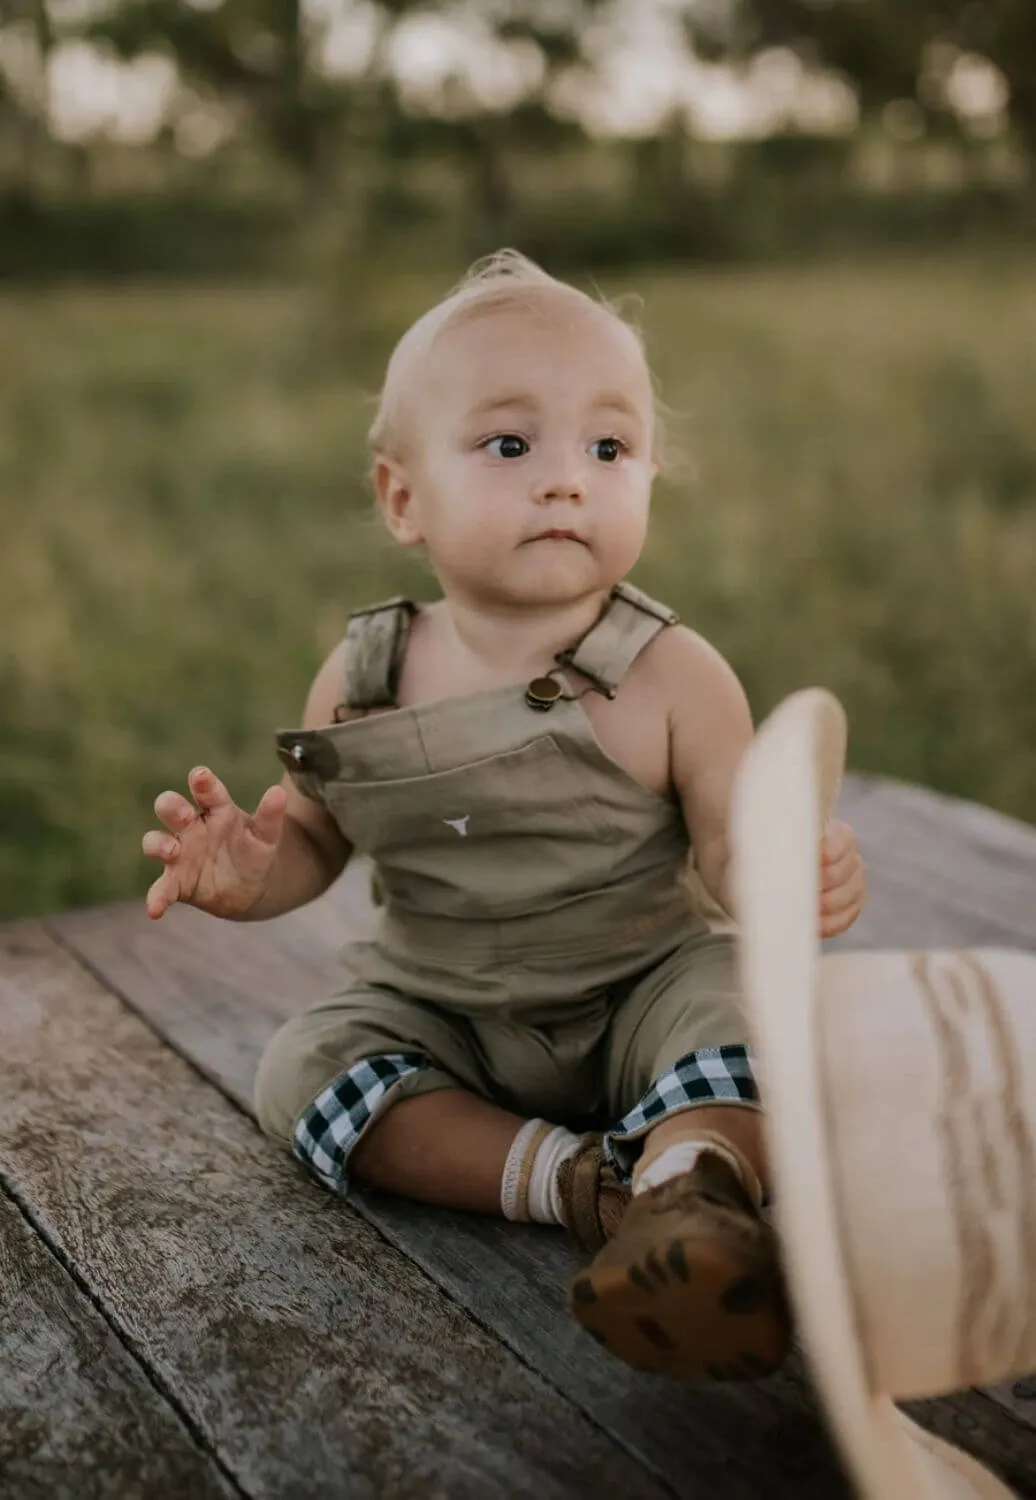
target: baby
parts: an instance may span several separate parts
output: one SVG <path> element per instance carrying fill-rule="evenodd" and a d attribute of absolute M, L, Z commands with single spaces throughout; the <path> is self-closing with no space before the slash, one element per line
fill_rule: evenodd
<path fill-rule="evenodd" d="M 350 1178 L 433 1204 L 565 1227 L 592 1259 L 569 1289 L 572 1313 L 602 1345 L 635 1367 L 681 1377 L 748 1378 L 776 1369 L 791 1337 L 773 1233 L 760 1211 L 767 1189 L 757 1090 L 738 991 L 735 938 L 710 926 L 687 896 L 691 860 L 711 897 L 732 916 L 727 823 L 732 780 L 754 729 L 745 695 L 731 667 L 668 608 L 624 581 L 645 544 L 658 443 L 653 384 L 639 334 L 613 310 L 509 251 L 478 264 L 455 291 L 408 330 L 392 354 L 371 436 L 374 490 L 383 521 L 401 546 L 423 548 L 443 595 L 427 606 L 399 598 L 357 610 L 311 685 L 301 728 L 276 736 L 285 775 L 248 815 L 206 767 L 189 774 L 192 800 L 165 790 L 142 848 L 165 865 L 146 897 L 153 919 L 178 900 L 231 920 L 264 920 L 314 900 L 338 877 L 354 849 L 372 858 L 383 898 L 373 939 L 347 949 L 348 984 L 287 1022 L 268 1044 L 254 1086 L 258 1121 L 334 1191 L 345 1194 Z M 865 872 L 850 828 L 831 822 L 824 837 L 820 935 L 844 932 L 863 906 Z"/>

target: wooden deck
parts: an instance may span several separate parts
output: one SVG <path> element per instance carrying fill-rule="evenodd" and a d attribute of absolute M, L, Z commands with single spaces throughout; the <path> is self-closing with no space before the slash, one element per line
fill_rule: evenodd
<path fill-rule="evenodd" d="M 251 1080 L 264 1042 L 284 1018 L 339 981 L 338 944 L 365 929 L 366 872 L 358 865 L 313 907 L 261 926 L 234 926 L 179 909 L 150 925 L 139 902 L 0 927 L 0 1495 L 9 1500 L 204 1500 L 217 1496 L 376 1500 L 400 1497 L 574 1497 L 838 1500 L 851 1495 L 798 1359 L 773 1379 L 749 1386 L 683 1386 L 630 1372 L 600 1351 L 565 1315 L 562 1290 L 576 1260 L 559 1231 L 441 1212 L 371 1194 L 338 1201 L 257 1130 L 250 1111 Z M 890 783 L 850 779 L 842 799 L 870 866 L 872 901 L 843 946 L 1006 945 L 1036 949 L 1036 831 L 977 808 Z M 1036 1498 L 1036 1380 L 909 1405 L 911 1413 L 987 1462 L 1022 1496 Z"/>

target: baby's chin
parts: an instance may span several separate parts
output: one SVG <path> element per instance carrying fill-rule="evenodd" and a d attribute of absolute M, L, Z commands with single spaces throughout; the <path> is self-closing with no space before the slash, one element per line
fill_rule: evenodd
<path fill-rule="evenodd" d="M 588 588 L 609 586 L 611 580 L 603 577 L 600 561 L 586 545 L 577 541 L 561 540 L 557 541 L 540 541 L 526 545 L 526 550 L 501 574 L 501 582 L 516 592 L 544 601 L 556 599 L 560 602 L 586 592 Z"/>
<path fill-rule="evenodd" d="M 485 556 L 477 564 L 469 558 L 461 568 L 435 569 L 446 592 L 450 585 L 472 597 L 520 608 L 531 608 L 554 605 L 562 607 L 575 602 L 596 590 L 607 592 L 622 574 L 610 574 L 606 560 L 598 556 L 595 550 L 576 540 L 526 542 L 507 555 Z"/>

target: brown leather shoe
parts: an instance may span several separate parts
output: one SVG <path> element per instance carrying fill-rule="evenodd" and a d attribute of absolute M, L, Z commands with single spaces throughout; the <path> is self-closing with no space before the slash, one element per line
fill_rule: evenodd
<path fill-rule="evenodd" d="M 690 1171 L 632 1197 L 618 1230 L 571 1285 L 568 1304 L 575 1317 L 602 1346 L 636 1368 L 679 1378 L 750 1379 L 773 1373 L 783 1361 L 791 1343 L 791 1320 L 778 1261 L 776 1237 L 732 1166 L 715 1152 L 703 1151 Z"/>
<path fill-rule="evenodd" d="M 618 1229 L 631 1198 L 631 1190 L 621 1182 L 604 1158 L 602 1133 L 590 1132 L 582 1136 L 578 1150 L 560 1165 L 557 1179 L 567 1230 L 580 1248 L 591 1253 L 598 1251 Z"/>

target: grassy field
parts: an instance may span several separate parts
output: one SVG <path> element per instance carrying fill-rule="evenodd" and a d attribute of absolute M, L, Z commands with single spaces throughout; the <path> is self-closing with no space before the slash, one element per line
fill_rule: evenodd
<path fill-rule="evenodd" d="M 0 296 L 0 916 L 45 911 L 142 893 L 154 870 L 138 853 L 154 796 L 200 760 L 213 764 L 247 805 L 278 775 L 271 730 L 297 722 L 310 675 L 355 604 L 401 590 L 432 598 L 435 581 L 379 532 L 365 487 L 363 437 L 383 361 L 397 334 L 444 287 L 415 276 L 341 292 L 228 288 L 10 293 Z M 711 638 L 741 672 L 758 716 L 793 687 L 820 681 L 840 694 L 850 711 L 852 765 L 933 785 L 1036 822 L 1036 270 L 1018 265 L 915 264 L 816 271 L 661 272 L 636 278 L 644 300 L 642 318 L 687 466 L 659 488 L 653 536 L 634 577 Z"/>

